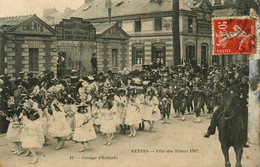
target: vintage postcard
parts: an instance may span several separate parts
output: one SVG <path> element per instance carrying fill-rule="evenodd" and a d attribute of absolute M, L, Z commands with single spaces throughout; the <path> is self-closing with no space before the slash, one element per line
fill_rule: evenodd
<path fill-rule="evenodd" d="M 0 0 L 0 167 L 47 167 L 51 166 L 92 167 L 159 167 L 260 167 L 260 112 L 259 108 L 260 74 L 260 39 L 259 0 L 57 0 Z"/>

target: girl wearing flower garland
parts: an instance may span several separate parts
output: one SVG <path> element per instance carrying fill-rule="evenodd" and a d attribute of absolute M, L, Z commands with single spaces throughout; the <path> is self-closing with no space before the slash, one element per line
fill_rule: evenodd
<path fill-rule="evenodd" d="M 117 132 L 116 131 L 116 125 L 113 119 L 113 115 L 112 104 L 110 101 L 106 101 L 103 106 L 101 110 L 101 114 L 103 115 L 103 119 L 101 125 L 100 131 L 106 134 L 106 139 L 107 137 L 106 143 L 105 141 L 104 145 L 108 145 L 108 146 L 112 144 L 111 141 L 111 137 L 112 139 L 113 133 Z"/>
<path fill-rule="evenodd" d="M 154 132 L 154 125 L 156 120 L 160 120 L 160 112 L 158 107 L 159 103 L 158 99 L 155 95 L 156 89 L 152 87 L 149 87 L 147 90 L 147 94 L 145 98 L 145 110 L 142 118 L 145 120 L 147 120 L 150 126 L 150 131 L 153 132 Z"/>
<path fill-rule="evenodd" d="M 93 125 L 94 121 L 90 113 L 89 109 L 86 108 L 89 107 L 85 105 L 81 105 L 79 106 L 78 107 L 76 115 L 75 113 L 75 118 L 76 124 L 75 131 L 74 135 L 73 140 L 80 142 L 82 147 L 79 151 L 80 152 L 82 152 L 86 150 L 85 145 L 87 145 L 87 150 L 90 150 L 91 148 L 88 142 L 91 140 L 95 139 L 97 136 L 95 132 L 94 127 Z"/>
<path fill-rule="evenodd" d="M 42 148 L 44 143 L 44 133 L 43 128 L 42 121 L 38 112 L 39 108 L 35 108 L 35 106 L 28 106 L 30 107 L 26 108 L 26 112 L 25 112 L 28 119 L 24 125 L 23 126 L 22 134 L 21 137 L 21 141 L 22 145 L 27 151 L 25 155 L 25 156 L 29 156 L 31 154 L 33 158 L 31 162 L 29 163 L 34 164 L 38 161 L 38 157 L 35 149 L 40 148 Z"/>
<path fill-rule="evenodd" d="M 66 120 L 70 127 L 72 131 L 72 132 L 67 139 L 68 140 L 72 139 L 73 133 L 75 129 L 75 115 L 76 105 L 72 104 L 70 100 L 67 98 L 64 99 L 65 104 L 63 106 L 64 111 L 66 114 Z"/>
<path fill-rule="evenodd" d="M 63 109 L 61 102 L 58 101 L 56 96 L 54 96 L 54 99 L 52 103 L 51 104 L 51 109 L 53 113 L 52 116 L 52 120 L 50 123 L 49 132 L 48 130 L 49 135 L 54 137 L 57 139 L 57 143 L 58 142 L 56 147 L 55 150 L 58 150 L 62 148 L 64 144 L 65 140 L 65 138 L 69 136 L 71 133 L 72 132 L 70 127 L 66 119 L 66 114 Z"/>

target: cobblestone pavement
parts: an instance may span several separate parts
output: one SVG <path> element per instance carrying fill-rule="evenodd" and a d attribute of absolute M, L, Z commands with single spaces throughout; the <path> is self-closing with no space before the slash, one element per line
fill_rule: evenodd
<path fill-rule="evenodd" d="M 205 133 L 210 121 L 204 117 L 202 117 L 202 123 L 193 123 L 194 116 L 192 115 L 187 116 L 185 121 L 178 120 L 177 118 L 171 118 L 171 124 L 161 124 L 162 121 L 157 121 L 154 134 L 148 131 L 148 124 L 146 123 L 146 131 L 138 131 L 136 137 L 129 138 L 127 135 L 116 134 L 111 146 L 102 145 L 106 138 L 99 133 L 97 139 L 91 141 L 92 150 L 79 153 L 80 144 L 72 141 L 67 141 L 63 149 L 59 150 L 54 150 L 55 144 L 55 140 L 51 138 L 48 145 L 39 150 L 38 149 L 39 160 L 37 164 L 33 165 L 28 164 L 30 157 L 18 156 L 12 154 L 10 146 L 5 138 L 5 134 L 0 136 L 0 167 L 23 167 L 32 166 L 47 167 L 51 166 L 64 167 L 81 167 L 85 166 L 92 167 L 98 167 L 103 166 L 114 167 L 118 166 L 123 167 L 145 167 L 149 166 L 154 167 L 160 166 L 161 167 L 224 167 L 224 158 L 222 154 L 217 134 L 206 139 L 202 136 Z M 244 150 L 242 163 L 243 167 L 260 167 L 260 161 L 259 157 L 260 153 L 260 146 L 249 145 L 251 147 Z M 230 159 L 233 167 L 235 164 L 235 155 L 233 149 L 230 149 Z"/>

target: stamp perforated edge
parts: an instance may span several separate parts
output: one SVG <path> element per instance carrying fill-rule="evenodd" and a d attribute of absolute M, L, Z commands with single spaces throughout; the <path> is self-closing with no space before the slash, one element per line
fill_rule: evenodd
<path fill-rule="evenodd" d="M 257 29 L 256 30 L 256 53 L 244 53 L 240 54 L 234 53 L 228 53 L 220 54 L 222 53 L 216 54 L 214 52 L 215 43 L 214 34 L 215 33 L 214 26 L 214 20 L 221 19 L 254 19 L 255 21 L 255 27 L 256 29 L 257 27 L 257 24 L 260 24 L 260 22 L 259 17 L 247 16 L 228 16 L 222 17 L 224 16 L 219 17 L 215 16 L 213 18 L 212 16 L 211 22 L 212 22 L 211 26 L 212 38 L 212 57 L 215 56 L 219 56 L 226 55 L 224 56 L 231 55 L 252 55 L 260 54 L 260 53 L 258 53 L 259 36 L 258 36 L 259 34 L 257 33 Z M 257 56 L 260 57 L 259 55 Z"/>

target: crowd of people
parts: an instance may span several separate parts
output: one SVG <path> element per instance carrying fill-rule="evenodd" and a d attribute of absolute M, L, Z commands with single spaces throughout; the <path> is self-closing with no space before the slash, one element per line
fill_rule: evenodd
<path fill-rule="evenodd" d="M 56 78 L 53 72 L 47 70 L 43 76 L 36 76 L 32 73 L 25 73 L 21 72 L 13 85 L 6 75 L 0 76 L 0 114 L 10 122 L 6 136 L 14 145 L 14 154 L 18 155 L 25 154 L 25 156 L 33 155 L 32 163 L 36 163 L 38 159 L 35 148 L 41 148 L 47 143 L 50 137 L 54 137 L 57 141 L 56 150 L 61 149 L 66 140 L 73 140 L 81 144 L 80 152 L 91 149 L 89 142 L 97 137 L 97 133 L 107 136 L 103 145 L 111 145 L 115 134 L 119 128 L 119 133 L 133 137 L 137 136 L 137 130 L 145 130 L 145 124 L 149 125 L 148 131 L 155 132 L 155 122 L 161 120 L 161 124 L 170 124 L 173 116 L 185 122 L 185 115 L 191 114 L 195 113 L 194 120 L 195 123 L 201 123 L 200 116 L 201 112 L 207 113 L 210 119 L 213 112 L 222 105 L 225 94 L 229 87 L 236 85 L 236 89 L 231 89 L 238 93 L 243 106 L 245 110 L 247 104 L 248 84 L 248 64 L 220 66 L 216 65 L 209 66 L 205 63 L 201 66 L 187 63 L 176 67 L 160 67 L 143 69 L 142 71 L 136 70 L 131 71 L 126 68 L 121 73 L 113 73 L 110 71 L 80 78 L 73 72 L 68 78 Z M 172 118 L 169 114 L 173 114 Z"/>

